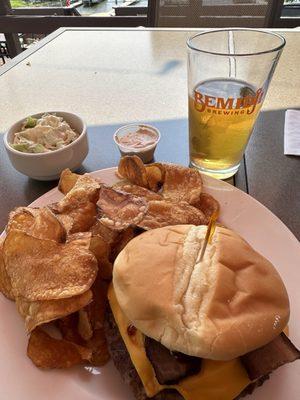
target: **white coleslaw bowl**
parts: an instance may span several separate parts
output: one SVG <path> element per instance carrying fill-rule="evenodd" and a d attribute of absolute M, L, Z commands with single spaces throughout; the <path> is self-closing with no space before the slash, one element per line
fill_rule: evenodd
<path fill-rule="evenodd" d="M 86 125 L 80 116 L 69 112 L 55 111 L 45 111 L 31 116 L 35 118 L 39 118 L 46 113 L 54 114 L 63 118 L 79 135 L 73 142 L 60 149 L 44 153 L 26 153 L 13 149 L 9 144 L 13 142 L 14 134 L 20 131 L 22 125 L 26 119 L 26 117 L 13 124 L 4 135 L 4 144 L 11 163 L 15 169 L 25 175 L 34 179 L 46 181 L 51 180 L 58 179 L 62 170 L 68 168 L 73 171 L 80 167 L 87 155 L 89 151 Z"/>

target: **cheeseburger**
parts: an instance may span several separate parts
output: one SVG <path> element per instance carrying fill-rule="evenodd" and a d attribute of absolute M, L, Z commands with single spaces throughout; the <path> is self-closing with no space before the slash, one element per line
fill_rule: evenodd
<path fill-rule="evenodd" d="M 217 227 L 200 260 L 201 250 L 205 240 L 207 226 L 179 225 L 165 227 L 145 232 L 130 241 L 117 258 L 114 265 L 113 281 L 108 293 L 110 309 L 107 316 L 106 332 L 111 354 L 115 364 L 126 382 L 130 384 L 137 400 L 234 400 L 249 394 L 266 380 L 275 368 L 299 358 L 299 352 L 284 333 L 289 317 L 289 299 L 284 285 L 275 267 L 237 234 L 229 229 Z"/>

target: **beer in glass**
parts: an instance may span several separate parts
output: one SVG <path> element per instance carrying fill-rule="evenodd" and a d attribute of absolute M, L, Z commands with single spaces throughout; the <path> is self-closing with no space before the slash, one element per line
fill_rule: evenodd
<path fill-rule="evenodd" d="M 236 173 L 263 103 L 271 78 L 285 43 L 284 39 L 279 35 L 267 32 L 245 29 L 226 29 L 201 33 L 188 40 L 188 81 L 189 97 L 188 101 L 189 115 L 189 132 L 190 164 L 201 171 L 217 178 L 226 179 Z"/>

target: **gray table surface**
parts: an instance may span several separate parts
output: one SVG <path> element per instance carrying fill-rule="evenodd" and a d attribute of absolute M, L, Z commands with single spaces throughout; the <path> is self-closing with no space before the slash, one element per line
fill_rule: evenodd
<path fill-rule="evenodd" d="M 119 154 L 112 141 L 112 133 L 122 124 L 138 120 L 154 124 L 160 129 L 163 135 L 156 154 L 156 159 L 188 165 L 185 53 L 185 40 L 192 33 L 185 30 L 114 30 L 89 29 L 61 29 L 15 59 L 0 72 L 1 101 L 0 106 L 0 133 L 17 119 L 42 110 L 63 109 L 81 113 L 88 124 L 90 152 L 82 167 L 80 172 L 90 171 L 117 165 Z M 285 31 L 281 33 L 287 38 L 287 45 L 273 79 L 266 101 L 247 149 L 244 162 L 234 181 L 239 188 L 246 191 L 272 211 L 300 238 L 300 157 L 283 156 L 283 130 L 285 109 L 300 107 L 300 79 L 297 73 L 300 63 L 298 48 L 300 32 Z M 39 182 L 28 178 L 15 171 L 10 164 L 1 140 L 0 149 L 0 202 L 2 210 L 0 217 L 0 229 L 5 226 L 8 212 L 15 206 L 26 205 L 56 185 L 58 182 Z M 165 96 L 171 88 L 173 92 L 172 99 Z"/>

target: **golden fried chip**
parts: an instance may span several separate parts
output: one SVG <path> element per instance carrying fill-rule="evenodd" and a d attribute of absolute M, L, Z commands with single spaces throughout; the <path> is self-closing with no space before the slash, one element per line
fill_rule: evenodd
<path fill-rule="evenodd" d="M 109 361 L 110 357 L 107 344 L 105 333 L 103 327 L 102 329 L 98 329 L 94 331 L 94 334 L 92 338 L 88 341 L 87 341 L 86 345 L 92 352 L 91 364 L 95 365 L 96 366 L 101 366 L 105 364 Z"/>
<path fill-rule="evenodd" d="M 67 235 L 69 234 L 72 229 L 74 219 L 70 216 L 66 214 L 59 214 L 57 208 L 57 203 L 53 203 L 48 206 L 51 211 L 55 214 L 57 218 L 64 228 Z"/>
<path fill-rule="evenodd" d="M 62 338 L 68 341 L 78 344 L 83 345 L 84 341 L 81 337 L 78 332 L 78 314 L 77 312 L 55 321 L 56 325 L 61 333 L 62 334 Z"/>
<path fill-rule="evenodd" d="M 82 309 L 78 311 L 78 332 L 82 338 L 82 339 L 87 340 L 91 339 L 93 335 L 93 330 L 89 316 L 87 310 L 83 309 Z"/>
<path fill-rule="evenodd" d="M 181 201 L 185 201 L 192 205 L 199 200 L 200 195 L 202 190 L 202 179 L 200 173 L 194 169 L 189 168 L 176 165 L 168 164 L 164 164 L 165 171 L 165 175 L 162 192 L 163 197 L 166 199 L 177 203 Z"/>
<path fill-rule="evenodd" d="M 153 163 L 145 166 L 146 170 L 147 180 L 149 189 L 157 193 L 162 186 L 164 182 L 165 176 L 165 169 L 163 164 L 159 163 Z"/>
<path fill-rule="evenodd" d="M 15 300 L 15 298 L 13 292 L 10 278 L 7 273 L 4 261 L 3 252 L 3 245 L 4 239 L 0 237 L 0 290 L 7 298 L 11 300 Z"/>
<path fill-rule="evenodd" d="M 122 181 L 113 186 L 113 187 L 118 190 L 135 195 L 135 196 L 140 197 L 148 201 L 153 200 L 161 200 L 163 199 L 161 195 L 150 190 L 137 185 L 132 184 L 127 182 L 122 182 Z"/>
<path fill-rule="evenodd" d="M 104 281 L 98 276 L 92 287 L 93 297 L 93 301 L 82 310 L 76 313 L 61 319 L 56 322 L 62 335 L 65 340 L 69 340 L 82 346 L 88 347 L 92 353 L 91 364 L 96 365 L 103 365 L 110 359 L 103 327 L 107 300 L 108 283 Z M 86 338 L 90 338 L 86 342 Z"/>
<path fill-rule="evenodd" d="M 92 232 L 92 237 L 96 237 L 98 236 L 105 241 L 105 242 L 109 248 L 108 258 L 110 262 L 113 262 L 112 252 L 114 252 L 114 250 L 119 239 L 120 235 L 123 232 L 111 228 L 103 224 L 101 220 L 97 220 L 95 224 L 90 228 L 91 234 Z M 103 276 L 103 269 L 102 267 L 100 272 L 99 270 L 99 275 L 104 279 L 109 279 L 109 273 L 107 278 L 107 276 Z M 100 256 L 97 255 L 97 250 L 93 248 L 93 241 L 92 239 L 91 246 L 91 250 L 95 250 L 95 254 L 96 258 Z"/>
<path fill-rule="evenodd" d="M 66 232 L 62 224 L 54 214 L 48 207 L 39 208 L 21 207 L 17 207 L 14 211 L 10 213 L 9 218 L 8 224 L 6 228 L 7 233 L 14 229 L 17 229 L 27 233 L 32 236 L 43 239 L 48 239 L 53 240 L 59 242 L 63 242 L 66 236 Z"/>
<path fill-rule="evenodd" d="M 87 174 L 83 175 L 79 175 L 79 176 L 75 184 L 72 188 L 58 204 L 61 209 L 65 209 L 69 207 L 73 208 L 74 203 L 79 204 L 84 203 L 89 201 L 95 204 L 97 203 L 100 187 L 100 183 L 95 179 L 91 176 Z"/>
<path fill-rule="evenodd" d="M 77 174 L 72 172 L 71 170 L 67 168 L 68 169 L 64 169 L 61 173 L 60 179 L 58 184 L 58 188 L 63 194 L 67 194 L 75 185 L 80 175 Z"/>
<path fill-rule="evenodd" d="M 90 361 L 92 356 L 92 351 L 89 349 L 67 341 L 53 338 L 39 328 L 37 328 L 31 333 L 27 349 L 27 355 L 38 368 L 68 368 L 79 364 L 85 360 Z"/>
<path fill-rule="evenodd" d="M 101 219 L 101 222 L 105 225 L 113 229 L 120 230 L 134 224 L 137 225 L 143 218 L 147 210 L 147 202 L 143 199 L 136 196 L 113 189 L 108 187 L 102 186 L 100 192 L 98 204 L 104 215 Z"/>
<path fill-rule="evenodd" d="M 144 165 L 141 159 L 137 156 L 126 156 L 121 158 L 119 164 L 118 169 L 118 173 L 123 177 L 128 179 L 132 183 L 143 187 L 148 188 L 148 184 L 146 170 Z"/>
<path fill-rule="evenodd" d="M 88 175 L 82 175 L 84 176 L 79 176 L 73 188 L 68 192 L 64 198 L 57 203 L 51 205 L 51 209 L 61 221 L 68 233 L 73 233 L 87 231 L 94 223 L 97 216 L 97 210 L 96 203 L 99 196 L 100 184 L 92 177 Z"/>
<path fill-rule="evenodd" d="M 16 303 L 18 311 L 25 320 L 25 327 L 29 333 L 39 325 L 64 317 L 81 309 L 89 304 L 92 300 L 92 291 L 88 290 L 83 294 L 64 299 L 37 301 L 29 301 L 21 297 L 16 298 Z"/>
<path fill-rule="evenodd" d="M 193 206 L 199 209 L 204 213 L 208 220 L 212 215 L 214 213 L 219 214 L 220 206 L 219 202 L 212 196 L 206 193 L 201 193 L 199 200 L 195 203 L 194 202 Z"/>
<path fill-rule="evenodd" d="M 138 225 L 140 227 L 147 230 L 161 227 L 169 225 L 184 224 L 189 224 L 200 225 L 207 224 L 207 220 L 204 214 L 199 210 L 185 202 L 175 203 L 169 201 L 163 200 L 165 201 L 150 201 L 148 205 L 148 210 L 144 218 Z"/>
<path fill-rule="evenodd" d="M 101 219 L 97 219 L 96 221 L 91 227 L 89 231 L 92 233 L 92 236 L 98 236 L 102 237 L 109 246 L 112 246 L 117 238 L 119 234 L 119 232 L 112 228 L 107 226 L 102 223 Z"/>
<path fill-rule="evenodd" d="M 78 312 L 78 331 L 82 339 L 86 341 L 84 345 L 90 348 L 93 352 L 91 363 L 95 365 L 102 365 L 108 361 L 109 357 L 103 328 L 107 301 L 107 297 L 108 283 L 102 280 L 98 275 L 92 287 L 93 297 L 93 301 L 84 308 Z"/>
<path fill-rule="evenodd" d="M 8 232 L 12 229 L 17 229 L 25 231 L 30 230 L 34 222 L 37 211 L 38 213 L 37 209 L 26 207 L 17 207 L 17 208 L 10 212 L 8 222 L 6 228 L 6 232 Z"/>
<path fill-rule="evenodd" d="M 86 248 L 87 249 L 91 248 L 90 247 L 91 238 L 92 236 L 90 232 L 79 232 L 72 234 L 68 235 L 66 243 L 70 243 L 71 242 L 75 245 L 77 244 Z"/>
<path fill-rule="evenodd" d="M 98 274 L 102 279 L 107 280 L 111 279 L 112 268 L 112 264 L 114 260 L 118 254 L 132 238 L 138 234 L 136 227 L 128 227 L 122 230 L 118 230 L 112 229 L 106 226 L 99 219 L 91 229 L 92 236 L 90 249 L 95 255 L 98 261 L 99 265 L 99 270 Z M 104 250 L 107 245 L 108 253 Z M 106 260 L 106 256 L 109 261 L 108 264 Z M 103 241 L 105 244 L 104 246 Z"/>
<path fill-rule="evenodd" d="M 97 215 L 97 207 L 94 203 L 88 202 L 86 203 L 78 204 L 78 206 L 72 209 L 68 209 L 61 211 L 59 211 L 56 204 L 51 205 L 52 210 L 56 213 L 58 218 L 64 227 L 67 232 L 71 234 L 73 233 L 82 232 L 88 231 L 95 222 Z"/>
<path fill-rule="evenodd" d="M 72 241 L 66 244 L 62 244 L 49 240 L 35 238 L 21 231 L 13 230 L 8 233 L 4 243 L 4 260 L 7 272 L 11 280 L 13 290 L 16 296 L 21 296 L 31 301 L 38 300 L 48 300 L 53 299 L 66 298 L 84 293 L 92 286 L 97 274 L 97 261 L 93 254 L 88 250 L 90 239 L 85 237 L 80 240 Z"/>
<path fill-rule="evenodd" d="M 115 240 L 111 249 L 111 253 L 110 256 L 112 261 L 114 261 L 118 254 L 120 253 L 130 240 L 132 240 L 136 235 L 136 229 L 132 227 L 129 227 L 119 232 L 119 235 Z"/>
<path fill-rule="evenodd" d="M 98 276 L 95 281 L 92 287 L 93 296 L 93 300 L 85 309 L 87 310 L 92 327 L 93 330 L 103 328 L 105 313 L 107 303 L 107 299 L 108 283 L 104 281 Z"/>
<path fill-rule="evenodd" d="M 82 232 L 88 231 L 95 222 L 97 217 L 97 207 L 94 203 L 90 202 L 85 202 L 78 204 L 72 208 L 66 209 L 59 214 L 58 213 L 58 217 L 62 222 L 66 228 L 66 229 L 69 234 L 73 233 Z"/>
<path fill-rule="evenodd" d="M 96 235 L 91 237 L 90 247 L 90 251 L 94 254 L 98 262 L 98 276 L 99 276 L 103 279 L 111 280 L 112 276 L 112 264 L 109 260 L 110 254 L 110 246 L 108 242 L 104 240 L 102 236 L 98 235 Z"/>
<path fill-rule="evenodd" d="M 78 233 L 72 234 L 68 236 L 67 244 L 68 243 L 75 240 L 80 240 L 80 242 L 83 238 L 86 242 L 90 251 L 93 253 L 97 260 L 98 264 L 98 275 L 102 279 L 111 280 L 112 274 L 112 264 L 110 261 L 110 249 L 111 247 L 109 243 L 104 240 L 102 236 L 98 235 L 93 236 L 91 232 L 80 232 Z M 118 231 L 118 237 L 120 236 Z"/>

